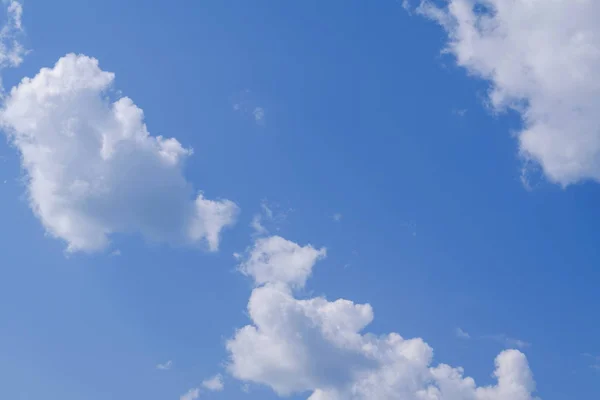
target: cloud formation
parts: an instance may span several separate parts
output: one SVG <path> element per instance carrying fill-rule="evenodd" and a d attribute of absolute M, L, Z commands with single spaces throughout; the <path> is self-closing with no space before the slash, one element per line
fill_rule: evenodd
<path fill-rule="evenodd" d="M 321 297 L 297 299 L 293 291 L 303 287 L 317 261 L 325 257 L 325 249 L 317 250 L 310 245 L 302 246 L 277 236 L 258 239 L 242 263 L 242 271 L 253 278 L 257 286 L 252 293 L 247 307 L 251 324 L 239 329 L 226 345 L 230 355 L 228 370 L 234 377 L 243 381 L 267 385 L 282 397 L 296 393 L 309 393 L 309 400 L 533 400 L 535 384 L 525 355 L 517 350 L 506 350 L 496 357 L 495 386 L 478 387 L 473 379 L 465 376 L 462 369 L 443 364 L 432 366 L 433 350 L 420 338 L 406 339 L 395 333 L 379 336 L 362 332 L 374 319 L 372 307 L 368 304 L 359 304 L 343 299 L 331 301 Z"/>
<path fill-rule="evenodd" d="M 69 250 L 90 252 L 105 249 L 113 233 L 140 233 L 149 240 L 192 245 L 203 241 L 211 252 L 218 249 L 221 231 L 235 222 L 239 207 L 229 200 L 209 200 L 201 193 L 194 198 L 193 190 L 182 174 L 183 163 L 193 150 L 184 147 L 176 139 L 150 135 L 144 122 L 143 111 L 127 96 L 113 102 L 108 97 L 115 75 L 100 69 L 97 60 L 83 55 L 69 54 L 59 60 L 53 68 L 44 68 L 33 78 L 26 78 L 8 94 L 0 114 L 0 121 L 11 142 L 21 153 L 22 165 L 26 174 L 30 206 L 49 234 L 66 242 Z"/>
<path fill-rule="evenodd" d="M 564 186 L 584 180 L 600 181 L 600 117 L 596 110 L 600 107 L 600 25 L 597 21 L 600 14 L 600 2 L 589 0 L 552 0 L 448 0 L 442 8 L 427 0 L 423 0 L 417 11 L 436 21 L 446 30 L 449 39 L 446 51 L 455 56 L 458 64 L 467 69 L 470 74 L 490 82 L 489 102 L 497 110 L 513 109 L 520 113 L 524 126 L 518 137 L 525 168 L 539 164 L 549 180 Z"/>

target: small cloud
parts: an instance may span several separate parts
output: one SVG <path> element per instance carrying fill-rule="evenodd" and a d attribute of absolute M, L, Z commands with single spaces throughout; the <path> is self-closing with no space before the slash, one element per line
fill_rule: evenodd
<path fill-rule="evenodd" d="M 248 89 L 246 89 L 234 95 L 232 101 L 232 107 L 234 111 L 239 113 L 243 116 L 253 118 L 258 125 L 264 125 L 266 116 L 266 109 L 258 103 L 259 101 L 254 93 Z"/>
<path fill-rule="evenodd" d="M 457 116 L 462 117 L 463 117 L 467 114 L 468 110 L 466 109 L 454 109 L 452 113 Z"/>
<path fill-rule="evenodd" d="M 471 335 L 470 334 L 459 327 L 458 326 L 455 330 L 455 334 L 458 338 L 463 339 L 471 339 Z"/>
<path fill-rule="evenodd" d="M 255 235 L 262 236 L 267 235 L 269 231 L 262 225 L 262 216 L 261 214 L 257 214 L 253 217 L 252 221 L 250 225 L 253 229 Z"/>
<path fill-rule="evenodd" d="M 274 209 L 279 207 L 271 205 L 264 199 L 261 203 L 261 210 L 259 213 L 255 214 L 250 224 L 254 231 L 254 236 L 263 236 L 268 235 L 271 229 L 279 230 L 280 229 L 279 225 L 286 221 L 288 213 L 277 210 L 275 212 Z M 269 226 L 268 229 L 265 225 Z"/>
<path fill-rule="evenodd" d="M 266 217 L 272 220 L 274 215 L 273 212 L 269 207 L 265 201 L 264 200 L 261 204 L 261 208 Z"/>
<path fill-rule="evenodd" d="M 600 356 L 597 356 L 590 353 L 583 353 L 582 356 L 590 360 L 591 364 L 589 366 L 590 368 L 599 372 L 600 372 Z"/>
<path fill-rule="evenodd" d="M 202 382 L 202 386 L 208 390 L 213 391 L 221 391 L 224 389 L 224 385 L 222 377 L 219 373 L 213 377 Z"/>
<path fill-rule="evenodd" d="M 244 384 L 241 388 L 241 390 L 245 393 L 249 393 L 250 391 L 250 385 L 246 383 L 247 384 Z"/>
<path fill-rule="evenodd" d="M 339 222 L 341 221 L 343 216 L 342 215 L 341 213 L 335 213 L 332 217 L 335 222 Z"/>
<path fill-rule="evenodd" d="M 237 252 L 234 252 L 233 255 L 234 259 L 239 260 L 243 257 L 243 255 Z"/>
<path fill-rule="evenodd" d="M 198 398 L 200 393 L 200 390 L 197 388 L 193 388 L 195 389 L 191 389 L 186 393 L 180 397 L 180 400 L 194 400 Z"/>
<path fill-rule="evenodd" d="M 161 370 L 168 370 L 172 369 L 173 365 L 173 362 L 170 360 L 165 363 L 161 364 L 158 364 L 156 367 L 156 369 Z"/>
<path fill-rule="evenodd" d="M 122 254 L 120 250 L 118 249 L 115 250 L 110 253 L 111 258 L 112 257 L 116 257 L 121 255 Z"/>
<path fill-rule="evenodd" d="M 253 112 L 254 117 L 256 122 L 260 125 L 264 124 L 265 115 L 265 111 L 264 108 L 260 107 L 256 107 Z"/>

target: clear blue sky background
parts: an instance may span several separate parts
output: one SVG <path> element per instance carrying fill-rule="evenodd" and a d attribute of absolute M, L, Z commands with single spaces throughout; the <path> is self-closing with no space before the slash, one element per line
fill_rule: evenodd
<path fill-rule="evenodd" d="M 506 344 L 489 336 L 502 335 L 531 343 L 525 348 L 542 398 L 547 400 L 600 398 L 600 376 L 581 353 L 600 354 L 599 284 L 600 185 L 582 184 L 564 190 L 541 180 L 532 192 L 522 186 L 516 140 L 510 134 L 520 127 L 515 115 L 493 116 L 482 104 L 487 85 L 472 78 L 439 51 L 447 38 L 438 26 L 420 17 L 410 17 L 396 1 L 148 1 L 26 0 L 24 20 L 27 47 L 33 49 L 20 69 L 4 71 L 4 84 L 7 88 L 71 51 L 99 58 L 102 69 L 116 73 L 116 87 L 143 108 L 151 134 L 173 136 L 196 152 L 186 163 L 185 176 L 210 196 L 233 199 L 243 209 L 237 226 L 224 234 L 220 252 L 214 254 L 147 243 L 135 236 L 113 238 L 122 256 L 64 254 L 64 243 L 47 237 L 26 203 L 17 153 L 2 140 L 0 147 L 0 231 L 0 399 L 96 400 L 175 399 L 207 377 L 223 371 L 224 341 L 247 322 L 245 309 L 252 283 L 236 271 L 232 253 L 250 245 L 250 221 L 263 199 L 288 214 L 280 233 L 293 241 L 328 247 L 328 258 L 317 265 L 306 291 L 371 303 L 376 315 L 370 330 L 377 333 L 396 331 L 406 337 L 422 337 L 434 348 L 436 361 L 461 366 L 481 384 L 492 382 L 493 358 Z M 202 394 L 204 399 L 275 399 L 270 390 L 256 387 L 244 395 L 240 383 L 225 375 L 225 392 Z M 266 111 L 263 125 L 256 124 L 252 115 L 232 109 L 239 98 Z M 458 326 L 471 334 L 472 340 L 460 340 L 453 332 Z M 157 371 L 155 365 L 173 359 L 173 370 Z M 331 218 L 337 212 L 344 216 L 338 223 Z"/>

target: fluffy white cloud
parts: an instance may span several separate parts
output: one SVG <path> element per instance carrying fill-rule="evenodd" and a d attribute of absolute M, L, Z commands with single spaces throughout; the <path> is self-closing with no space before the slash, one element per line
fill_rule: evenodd
<path fill-rule="evenodd" d="M 498 110 L 513 108 L 521 114 L 525 126 L 519 134 L 520 152 L 526 161 L 524 165 L 532 165 L 529 161 L 537 162 L 551 181 L 565 185 L 588 179 L 600 181 L 600 115 L 597 111 L 600 107 L 600 25 L 597 20 L 600 15 L 600 2 L 593 0 L 448 0 L 443 8 L 426 0 L 421 3 L 420 12 L 440 23 L 448 33 L 449 39 L 447 51 L 455 56 L 459 65 L 466 68 L 472 75 L 488 80 L 491 84 L 489 98 L 492 105 Z"/>
<path fill-rule="evenodd" d="M 250 249 L 248 257 L 240 265 L 240 271 L 246 275 L 253 277 L 257 284 L 263 284 L 273 282 L 282 283 L 296 287 L 302 287 L 312 271 L 312 267 L 317 260 L 326 256 L 326 248 L 316 249 L 310 245 L 302 247 L 295 243 L 287 240 L 279 236 L 272 236 L 270 237 L 257 239 L 253 247 Z"/>
<path fill-rule="evenodd" d="M 218 249 L 221 230 L 234 223 L 239 208 L 230 200 L 208 200 L 200 193 L 195 199 L 191 186 L 182 175 L 182 164 L 192 151 L 183 147 L 176 139 L 149 135 L 142 111 L 126 96 L 111 103 L 107 94 L 114 80 L 114 74 L 100 69 L 97 60 L 81 55 L 69 54 L 59 60 L 53 68 L 44 68 L 33 78 L 26 78 L 10 92 L 0 113 L 0 121 L 10 140 L 21 153 L 23 167 L 27 174 L 30 205 L 50 235 L 67 241 L 69 251 L 95 251 L 105 248 L 112 233 L 140 233 L 150 240 L 192 244 L 204 240 L 211 251 Z"/>
<path fill-rule="evenodd" d="M 221 391 L 224 389 L 224 385 L 223 380 L 221 375 L 217 375 L 213 377 L 202 382 L 202 386 L 206 389 L 212 391 Z"/>
<path fill-rule="evenodd" d="M 298 393 L 310 393 L 311 400 L 533 400 L 534 382 L 525 355 L 517 350 L 507 350 L 496 358 L 496 386 L 478 387 L 472 378 L 465 377 L 461 368 L 454 368 L 443 364 L 432 366 L 433 351 L 421 338 L 406 339 L 395 333 L 379 336 L 362 332 L 373 320 L 373 310 L 369 304 L 356 304 L 348 300 L 329 301 L 324 298 L 297 299 L 293 294 L 294 287 L 302 287 L 317 260 L 325 256 L 311 246 L 302 247 L 279 237 L 258 240 L 243 265 L 254 265 L 257 255 L 268 254 L 257 270 L 262 272 L 265 264 L 267 273 L 249 273 L 259 286 L 253 289 L 247 309 L 253 324 L 241 328 L 226 345 L 230 355 L 228 370 L 235 377 L 241 380 L 266 385 L 282 396 Z M 300 257 L 304 261 L 300 264 L 296 255 L 304 252 L 311 255 Z M 303 272 L 298 275 L 291 273 L 299 270 Z"/>

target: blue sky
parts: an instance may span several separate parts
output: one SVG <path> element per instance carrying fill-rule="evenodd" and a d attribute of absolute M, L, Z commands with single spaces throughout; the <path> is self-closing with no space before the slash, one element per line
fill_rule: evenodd
<path fill-rule="evenodd" d="M 22 62 L 0 60 L 4 96 L 0 118 L 7 139 L 0 143 L 0 210 L 2 254 L 0 288 L 0 397 L 18 400 L 185 399 L 338 399 L 551 400 L 600 397 L 599 257 L 597 253 L 600 140 L 593 108 L 597 101 L 599 31 L 594 22 L 600 7 L 591 3 L 524 6 L 524 0 L 508 11 L 499 0 L 472 2 L 489 8 L 466 11 L 467 0 L 404 5 L 396 1 L 253 1 L 95 2 L 26 0 L 20 31 L 12 1 L 0 54 L 21 54 Z M 462 368 L 478 387 L 461 392 L 444 389 L 439 363 Z M 380 355 L 397 348 L 384 339 L 393 331 L 405 338 L 411 354 L 388 359 Z M 523 386 L 517 394 L 502 386 L 503 373 Z M 142 109 L 149 137 L 144 134 L 136 108 Z M 202 384 L 216 375 L 224 387 Z M 370 373 L 378 392 L 360 379 Z M 494 358 L 505 356 L 494 378 Z M 28 52 L 12 47 L 13 36 Z M 529 369 L 538 386 L 532 390 Z M 379 351 L 366 352 L 365 342 Z"/>

